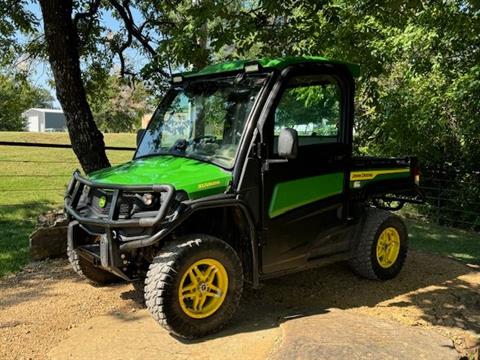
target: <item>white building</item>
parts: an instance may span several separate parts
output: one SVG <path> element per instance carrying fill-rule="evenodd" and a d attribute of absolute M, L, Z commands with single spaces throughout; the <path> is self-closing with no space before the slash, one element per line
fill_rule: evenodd
<path fill-rule="evenodd" d="M 27 123 L 27 131 L 32 132 L 66 131 L 66 122 L 65 117 L 62 110 L 54 109 L 31 108 L 22 113 L 22 116 L 26 119 Z"/>

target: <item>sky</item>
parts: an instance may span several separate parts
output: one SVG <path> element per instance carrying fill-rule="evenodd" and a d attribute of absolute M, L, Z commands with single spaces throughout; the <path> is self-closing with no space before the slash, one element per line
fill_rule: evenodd
<path fill-rule="evenodd" d="M 36 60 L 35 62 L 31 64 L 31 72 L 30 79 L 36 86 L 48 89 L 55 100 L 53 104 L 55 108 L 60 108 L 60 104 L 56 98 L 55 89 L 50 84 L 51 80 L 53 79 L 48 62 Z M 122 30 L 121 25 L 118 20 L 113 18 L 110 13 L 102 11 L 101 15 L 102 17 L 102 23 L 108 28 L 115 32 Z M 127 57 L 135 58 L 135 66 L 140 68 L 147 60 L 143 55 L 133 50 L 130 50 L 126 52 Z M 33 1 L 28 4 L 27 8 L 40 20 L 40 27 L 43 28 L 43 24 L 41 22 L 42 16 L 39 4 L 35 1 Z M 28 40 L 22 34 L 18 33 L 16 38 L 20 42 L 24 42 Z M 132 12 L 134 19 L 140 20 L 140 15 L 134 8 Z"/>

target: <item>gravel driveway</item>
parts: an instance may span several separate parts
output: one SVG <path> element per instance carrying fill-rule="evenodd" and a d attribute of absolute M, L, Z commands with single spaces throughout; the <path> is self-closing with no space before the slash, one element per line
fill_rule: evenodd
<path fill-rule="evenodd" d="M 455 358 L 474 350 L 480 331 L 480 272 L 476 269 L 442 257 L 427 254 L 410 253 L 404 270 L 397 279 L 386 282 L 373 282 L 355 277 L 344 263 L 270 280 L 259 291 L 245 290 L 241 306 L 231 324 L 220 334 L 195 342 L 181 342 L 171 337 L 152 320 L 144 308 L 142 297 L 131 284 L 121 284 L 107 287 L 94 287 L 77 278 L 65 260 L 48 261 L 29 265 L 24 271 L 0 279 L 0 359 L 83 358 L 101 353 L 102 358 L 185 358 L 193 356 L 206 359 L 225 358 L 304 358 L 344 356 L 347 350 L 350 358 L 360 358 L 365 356 L 386 357 L 397 354 L 398 358 L 409 358 L 414 352 L 418 357 Z"/>

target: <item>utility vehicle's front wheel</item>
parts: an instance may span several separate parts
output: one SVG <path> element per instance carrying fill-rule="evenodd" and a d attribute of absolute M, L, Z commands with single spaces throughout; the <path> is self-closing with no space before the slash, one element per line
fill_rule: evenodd
<path fill-rule="evenodd" d="M 67 246 L 67 253 L 69 261 L 74 271 L 83 278 L 85 278 L 95 285 L 104 285 L 119 282 L 121 279 L 115 275 L 109 272 L 99 268 L 95 266 L 90 262 L 86 260 L 79 255 L 75 249 L 70 248 L 70 246 Z"/>
<path fill-rule="evenodd" d="M 171 333 L 184 338 L 197 338 L 220 330 L 230 319 L 238 307 L 243 287 L 243 274 L 242 265 L 236 253 L 232 247 L 220 239 L 206 235 L 191 235 L 168 243 L 150 265 L 145 282 L 145 300 L 147 307 L 154 318 Z"/>
<path fill-rule="evenodd" d="M 404 264 L 406 258 L 408 247 L 408 233 L 405 225 L 401 218 L 387 211 L 375 209 L 368 209 L 359 240 L 354 251 L 354 256 L 350 261 L 350 265 L 357 274 L 363 277 L 375 280 L 387 280 L 395 277 L 401 270 Z"/>

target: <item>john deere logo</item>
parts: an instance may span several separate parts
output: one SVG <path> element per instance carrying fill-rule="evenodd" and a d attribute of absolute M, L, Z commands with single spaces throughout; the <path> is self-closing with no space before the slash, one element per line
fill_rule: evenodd
<path fill-rule="evenodd" d="M 103 196 L 99 198 L 98 204 L 100 208 L 104 208 L 106 206 L 107 202 L 107 200 L 105 196 Z"/>

